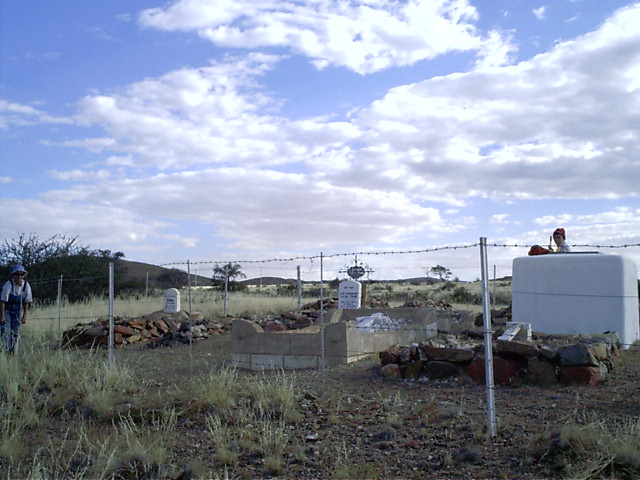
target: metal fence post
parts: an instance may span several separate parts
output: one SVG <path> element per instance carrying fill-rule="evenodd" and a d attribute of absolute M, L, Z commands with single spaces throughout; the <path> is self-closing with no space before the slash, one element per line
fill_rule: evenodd
<path fill-rule="evenodd" d="M 301 269 L 299 265 L 297 267 L 297 312 L 300 313 L 302 309 L 301 288 Z"/>
<path fill-rule="evenodd" d="M 114 263 L 110 261 L 109 266 L 109 326 L 108 349 L 108 353 L 109 371 L 113 373 L 114 367 Z"/>
<path fill-rule="evenodd" d="M 321 348 L 322 368 L 326 367 L 325 350 L 325 336 L 324 313 L 324 308 L 323 275 L 323 254 L 321 251 L 320 256 L 320 315 L 320 330 Z"/>
<path fill-rule="evenodd" d="M 490 294 L 488 280 L 488 267 L 486 238 L 481 236 L 480 242 L 482 285 L 483 324 L 484 334 L 485 372 L 487 395 L 487 429 L 492 438 L 496 436 L 496 418 L 494 392 L 493 360 L 492 349 L 492 337 L 490 307 Z"/>
<path fill-rule="evenodd" d="M 225 318 L 227 315 L 227 305 L 228 289 L 229 271 L 229 267 L 228 263 L 225 267 L 224 289 L 224 293 L 223 314 Z"/>
<path fill-rule="evenodd" d="M 62 346 L 61 319 L 61 311 L 62 293 L 63 279 L 63 275 L 60 275 L 58 282 L 57 301 L 57 330 L 56 334 L 58 341 L 58 347 L 61 348 Z"/>

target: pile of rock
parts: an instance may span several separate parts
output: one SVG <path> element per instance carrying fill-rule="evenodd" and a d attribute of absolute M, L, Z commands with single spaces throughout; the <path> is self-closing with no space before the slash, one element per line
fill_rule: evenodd
<path fill-rule="evenodd" d="M 264 331 L 275 332 L 290 330 L 296 330 L 308 327 L 317 322 L 318 312 L 314 311 L 310 312 L 303 312 L 299 313 L 293 312 L 286 312 L 279 315 L 266 315 L 261 317 L 253 316 L 243 317 L 244 320 L 252 321 L 261 326 Z"/>
<path fill-rule="evenodd" d="M 432 300 L 428 300 L 424 302 L 416 300 L 409 300 L 404 303 L 402 307 L 415 308 L 422 308 L 426 306 L 433 308 L 437 310 L 446 310 L 444 311 L 452 310 L 452 306 L 450 303 L 443 301 L 436 302 Z"/>
<path fill-rule="evenodd" d="M 493 342 L 493 361 L 494 383 L 507 384 L 519 379 L 526 383 L 539 385 L 570 384 L 596 385 L 601 383 L 619 360 L 621 343 L 616 332 L 599 335 L 572 337 L 543 337 L 534 342 L 497 340 Z M 484 344 L 472 339 L 454 341 L 445 338 L 407 347 L 393 347 L 379 353 L 381 363 L 380 374 L 386 377 L 434 380 L 469 378 L 481 383 L 485 383 L 485 365 Z"/>
<path fill-rule="evenodd" d="M 186 311 L 171 314 L 158 311 L 149 315 L 133 318 L 115 318 L 114 323 L 114 345 L 119 346 L 135 343 L 146 343 L 150 346 L 171 346 L 180 345 L 230 331 L 231 319 L 219 319 L 215 321 L 201 318 L 198 314 L 189 315 Z M 109 339 L 109 321 L 105 318 L 100 318 L 87 324 L 78 324 L 63 333 L 62 344 L 63 348 L 70 347 L 90 347 L 108 345 Z"/>
<path fill-rule="evenodd" d="M 491 325 L 506 325 L 506 323 L 512 321 L 512 308 L 513 307 L 509 306 L 501 309 L 491 309 L 490 311 Z M 474 322 L 476 326 L 483 326 L 483 313 L 478 313 L 475 318 Z"/>

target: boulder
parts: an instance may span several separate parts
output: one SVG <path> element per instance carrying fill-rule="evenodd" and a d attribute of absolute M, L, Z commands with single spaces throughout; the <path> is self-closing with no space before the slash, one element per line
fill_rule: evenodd
<path fill-rule="evenodd" d="M 512 382 L 519 374 L 523 367 L 520 363 L 510 360 L 504 359 L 498 356 L 493 356 L 493 368 L 494 384 L 507 384 Z M 482 354 L 477 354 L 467 368 L 467 373 L 471 378 L 480 383 L 485 382 L 485 356 Z"/>
<path fill-rule="evenodd" d="M 450 362 L 444 361 L 434 360 L 426 363 L 423 368 L 425 373 L 425 376 L 431 379 L 439 380 L 457 377 L 461 375 L 463 371 L 460 366 Z"/>
<path fill-rule="evenodd" d="M 604 379 L 599 368 L 591 366 L 562 366 L 560 369 L 560 382 L 565 385 L 579 384 L 580 385 L 597 385 L 603 382 Z"/>

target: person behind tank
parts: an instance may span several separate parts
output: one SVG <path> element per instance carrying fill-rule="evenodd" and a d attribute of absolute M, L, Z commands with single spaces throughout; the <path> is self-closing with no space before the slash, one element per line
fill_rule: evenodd
<path fill-rule="evenodd" d="M 554 250 L 551 244 L 551 239 L 550 241 L 549 248 L 545 248 L 538 245 L 532 246 L 527 255 L 542 255 L 552 253 L 570 253 L 570 249 L 566 242 L 566 234 L 564 228 L 557 228 L 553 233 L 551 238 L 556 245 L 556 249 Z"/>
<path fill-rule="evenodd" d="M 570 249 L 566 242 L 566 236 L 564 228 L 557 228 L 553 233 L 553 240 L 557 247 L 555 253 L 570 253 Z"/>

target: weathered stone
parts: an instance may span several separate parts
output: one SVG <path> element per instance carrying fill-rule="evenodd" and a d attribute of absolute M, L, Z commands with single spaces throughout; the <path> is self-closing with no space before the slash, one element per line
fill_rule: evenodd
<path fill-rule="evenodd" d="M 381 365 L 384 366 L 392 363 L 397 364 L 399 360 L 399 355 L 400 349 L 397 347 L 391 347 L 385 351 L 378 353 L 381 361 Z"/>
<path fill-rule="evenodd" d="M 603 362 L 606 361 L 610 361 L 611 359 L 610 351 L 611 349 L 610 345 L 603 343 L 596 343 L 588 346 L 589 351 L 597 361 Z"/>
<path fill-rule="evenodd" d="M 281 314 L 281 317 L 298 322 L 298 321 L 302 321 L 307 319 L 307 317 L 303 315 L 296 312 L 286 312 Z"/>
<path fill-rule="evenodd" d="M 598 367 L 598 362 L 591 353 L 587 345 L 579 343 L 577 344 L 566 346 L 559 349 L 560 366 L 589 366 Z"/>
<path fill-rule="evenodd" d="M 161 319 L 155 319 L 157 320 L 153 320 L 153 324 L 158 331 L 163 334 L 168 332 L 170 331 L 169 327 L 165 321 Z"/>
<path fill-rule="evenodd" d="M 114 325 L 114 333 L 119 333 L 126 337 L 126 336 L 130 336 L 135 334 L 135 331 L 131 328 L 127 326 L 123 325 Z"/>
<path fill-rule="evenodd" d="M 558 348 L 554 346 L 550 345 L 542 345 L 539 347 L 539 351 L 542 357 L 554 363 L 558 361 Z"/>
<path fill-rule="evenodd" d="M 445 379 L 454 377 L 458 377 L 462 372 L 461 368 L 457 365 L 453 363 L 444 361 L 434 360 L 426 363 L 423 368 L 427 377 L 431 379 Z"/>
<path fill-rule="evenodd" d="M 128 325 L 132 328 L 136 329 L 141 330 L 146 328 L 146 322 L 140 318 L 134 318 L 128 321 Z"/>
<path fill-rule="evenodd" d="M 442 348 L 426 346 L 421 346 L 420 349 L 426 358 L 426 359 L 431 361 L 434 360 L 447 362 L 462 363 L 470 362 L 474 357 L 475 353 L 472 349 L 464 348 Z"/>
<path fill-rule="evenodd" d="M 424 375 L 423 365 L 421 361 L 417 360 L 418 361 L 413 361 L 403 366 L 402 370 L 404 378 L 408 378 L 415 379 L 419 378 Z"/>
<path fill-rule="evenodd" d="M 522 369 L 522 364 L 496 356 L 493 359 L 493 368 L 494 384 L 507 384 L 513 381 Z M 467 368 L 467 374 L 473 379 L 478 382 L 485 382 L 485 356 L 482 354 L 477 354 Z"/>
<path fill-rule="evenodd" d="M 179 329 L 179 323 L 170 318 L 166 318 L 164 321 L 165 323 L 168 327 L 170 332 L 177 332 Z"/>
<path fill-rule="evenodd" d="M 399 364 L 391 363 L 381 367 L 380 371 L 380 375 L 387 378 L 401 378 L 401 374 Z"/>
<path fill-rule="evenodd" d="M 527 367 L 529 375 L 529 379 L 536 385 L 552 385 L 558 383 L 557 368 L 548 361 L 540 358 L 527 358 Z"/>
<path fill-rule="evenodd" d="M 129 343 L 134 343 L 140 341 L 141 341 L 142 337 L 141 335 L 135 334 L 126 338 L 126 341 Z"/>
<path fill-rule="evenodd" d="M 400 351 L 399 358 L 399 363 L 402 364 L 406 364 L 410 362 L 411 360 L 411 352 L 409 348 L 405 348 Z"/>
<path fill-rule="evenodd" d="M 417 345 L 411 345 L 409 348 L 410 352 L 410 356 L 411 360 L 419 360 L 420 358 L 419 350 Z"/>
<path fill-rule="evenodd" d="M 92 327 L 87 329 L 82 332 L 82 334 L 91 337 L 99 337 L 104 335 L 107 333 L 105 329 L 101 326 L 97 326 L 99 327 Z"/>
<path fill-rule="evenodd" d="M 285 331 L 285 327 L 282 324 L 273 322 L 275 323 L 269 324 L 271 325 L 266 326 L 265 330 L 269 332 L 281 332 Z"/>
<path fill-rule="evenodd" d="M 562 366 L 560 369 L 560 382 L 565 385 L 577 384 L 586 385 L 598 385 L 604 380 L 598 367 L 588 366 Z"/>
<path fill-rule="evenodd" d="M 526 358 L 538 357 L 539 353 L 539 349 L 537 345 L 526 342 L 518 341 L 514 340 L 510 341 L 506 340 L 497 340 L 496 345 L 496 350 L 499 354 L 514 355 Z"/>

